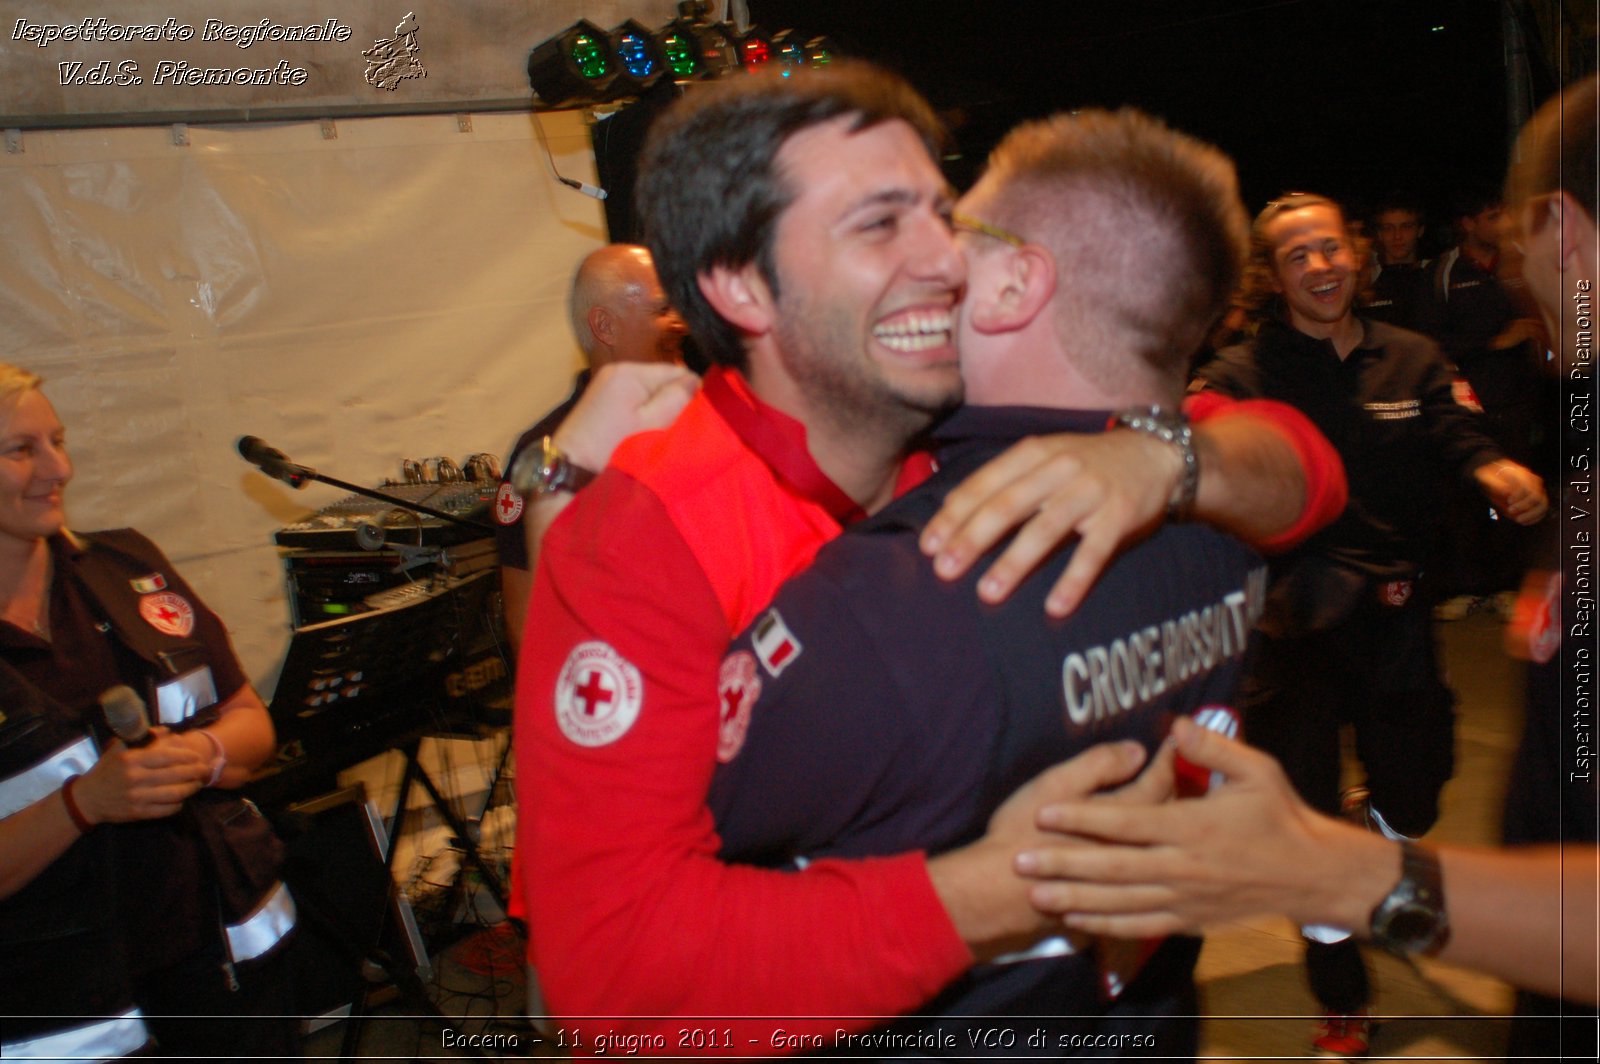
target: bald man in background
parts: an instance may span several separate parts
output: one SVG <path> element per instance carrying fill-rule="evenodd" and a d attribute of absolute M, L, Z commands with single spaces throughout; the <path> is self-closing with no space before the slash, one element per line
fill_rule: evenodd
<path fill-rule="evenodd" d="M 648 250 L 638 245 L 610 244 L 587 255 L 575 272 L 569 296 L 569 313 L 572 330 L 584 354 L 586 367 L 577 374 L 571 394 L 519 437 L 507 457 L 495 507 L 496 533 L 507 634 L 513 651 L 520 646 L 532 580 L 532 572 L 523 529 L 524 501 L 508 480 L 517 458 L 529 447 L 543 447 L 543 441 L 557 430 L 587 389 L 594 374 L 606 366 L 624 362 L 679 362 L 687 326 L 665 297 Z"/>

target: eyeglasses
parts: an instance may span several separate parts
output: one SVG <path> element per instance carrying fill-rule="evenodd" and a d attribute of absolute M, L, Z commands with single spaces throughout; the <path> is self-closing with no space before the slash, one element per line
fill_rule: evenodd
<path fill-rule="evenodd" d="M 951 214 L 951 224 L 954 230 L 984 235 L 1000 240 L 1014 247 L 1021 248 L 1027 243 L 1025 239 L 1009 231 L 962 214 Z"/>

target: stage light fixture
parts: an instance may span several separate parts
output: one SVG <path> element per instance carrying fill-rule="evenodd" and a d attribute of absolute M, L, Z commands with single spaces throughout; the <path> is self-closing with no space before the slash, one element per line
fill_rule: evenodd
<path fill-rule="evenodd" d="M 639 94 L 655 84 L 666 72 L 668 62 L 661 43 L 651 31 L 635 20 L 630 19 L 614 29 L 611 34 L 611 43 L 618 62 L 617 74 L 608 94 L 613 99 Z"/>
<path fill-rule="evenodd" d="M 784 29 L 773 35 L 771 42 L 772 52 L 774 61 L 784 68 L 786 77 L 794 69 L 806 66 L 806 42 L 803 34 L 793 29 Z"/>
<path fill-rule="evenodd" d="M 703 66 L 700 60 L 698 42 L 693 34 L 674 22 L 667 25 L 657 36 L 668 69 L 676 80 L 690 80 L 702 76 Z"/>
<path fill-rule="evenodd" d="M 616 76 L 619 67 L 609 35 L 589 21 L 581 20 L 564 32 L 545 41 L 533 50 L 528 63 L 529 80 L 534 90 L 544 102 L 553 105 L 580 98 L 592 100 L 602 98 Z"/>
<path fill-rule="evenodd" d="M 738 39 L 737 52 L 740 66 L 748 72 L 753 72 L 764 68 L 773 61 L 775 54 L 772 40 L 757 27 L 752 26 L 743 36 Z"/>
<path fill-rule="evenodd" d="M 680 0 L 679 16 L 654 33 L 636 19 L 629 19 L 607 33 L 586 18 L 534 48 L 528 59 L 529 80 L 540 101 L 547 106 L 602 103 L 644 94 L 663 77 L 681 81 L 721 78 L 736 70 L 751 72 L 777 63 L 786 75 L 802 67 L 827 65 L 836 53 L 828 37 L 807 36 L 792 29 L 771 36 L 755 26 L 742 33 L 730 22 L 710 22 L 707 0 Z"/>
<path fill-rule="evenodd" d="M 696 24 L 694 31 L 699 45 L 704 77 L 716 79 L 741 68 L 740 44 L 741 37 L 729 22 Z"/>
<path fill-rule="evenodd" d="M 828 65 L 837 57 L 838 53 L 834 42 L 826 36 L 817 36 L 810 39 L 805 45 L 806 55 L 806 65 L 814 67 L 819 67 Z"/>

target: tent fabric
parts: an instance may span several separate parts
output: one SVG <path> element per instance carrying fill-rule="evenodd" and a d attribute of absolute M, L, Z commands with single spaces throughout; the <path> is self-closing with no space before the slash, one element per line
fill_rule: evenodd
<path fill-rule="evenodd" d="M 169 127 L 25 131 L 18 151 L 0 152 L 0 358 L 38 371 L 65 424 L 78 475 L 67 493 L 69 521 L 78 530 L 133 525 L 152 537 L 228 624 L 244 665 L 263 693 L 271 691 L 291 633 L 283 570 L 271 533 L 346 493 L 319 483 L 299 491 L 265 477 L 236 455 L 236 438 L 256 434 L 300 463 L 364 486 L 399 477 L 401 459 L 505 452 L 515 434 L 564 395 L 580 357 L 566 321 L 565 294 L 576 262 L 606 239 L 601 204 L 555 182 L 555 172 L 594 183 L 593 151 L 581 112 L 388 117 L 187 128 L 185 139 Z"/>

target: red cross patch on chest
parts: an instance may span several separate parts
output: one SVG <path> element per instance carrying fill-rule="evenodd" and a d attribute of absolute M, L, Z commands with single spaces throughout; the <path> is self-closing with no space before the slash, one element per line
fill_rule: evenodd
<path fill-rule="evenodd" d="M 181 595 L 168 591 L 142 596 L 138 605 L 141 617 L 154 628 L 165 634 L 178 637 L 186 637 L 193 631 L 195 616 L 193 608 Z"/>

